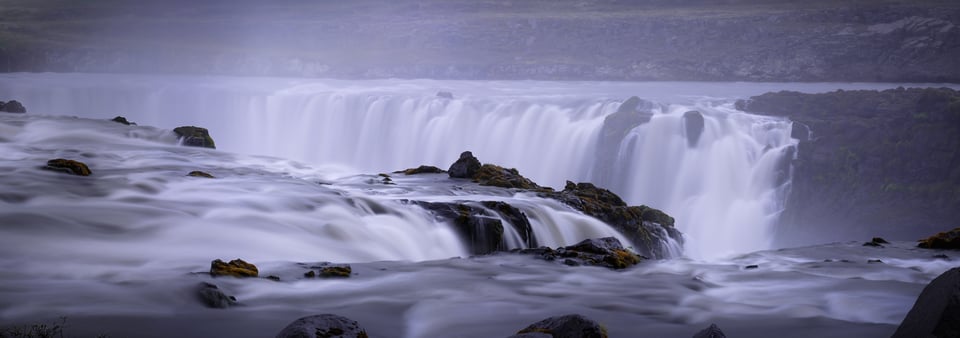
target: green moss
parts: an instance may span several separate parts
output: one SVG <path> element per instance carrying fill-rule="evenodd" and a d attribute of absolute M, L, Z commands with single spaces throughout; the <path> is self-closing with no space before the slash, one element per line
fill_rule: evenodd
<path fill-rule="evenodd" d="M 323 267 L 320 271 L 320 277 L 331 278 L 329 277 L 342 278 L 346 278 L 351 276 L 352 272 L 352 268 L 348 265 L 346 266 L 339 266 Z"/>
<path fill-rule="evenodd" d="M 89 169 L 87 165 L 82 162 L 76 161 L 59 158 L 48 161 L 44 169 L 48 170 L 59 171 L 68 173 L 80 176 L 88 176 L 92 174 L 91 170 Z"/>
<path fill-rule="evenodd" d="M 210 274 L 213 276 L 223 276 L 246 277 L 258 277 L 258 270 L 256 266 L 240 259 L 236 259 L 226 263 L 219 259 L 212 261 L 211 263 Z"/>

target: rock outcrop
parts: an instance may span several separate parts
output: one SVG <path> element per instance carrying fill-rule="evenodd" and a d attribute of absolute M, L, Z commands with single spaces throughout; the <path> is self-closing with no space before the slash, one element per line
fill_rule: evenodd
<path fill-rule="evenodd" d="M 943 249 L 960 250 L 960 228 L 956 228 L 945 232 L 941 232 L 920 241 L 919 240 L 918 247 L 930 249 Z"/>
<path fill-rule="evenodd" d="M 585 265 L 590 266 L 600 266 L 615 269 L 624 269 L 639 263 L 641 259 L 638 255 L 624 248 L 619 240 L 613 237 L 604 237 L 606 238 L 588 239 L 574 245 L 554 249 L 545 247 L 519 250 L 520 254 L 532 254 L 549 261 L 559 261 L 566 265 L 575 266 Z"/>
<path fill-rule="evenodd" d="M 199 301 L 206 306 L 210 308 L 227 308 L 237 304 L 237 300 L 234 296 L 230 296 L 224 293 L 217 285 L 211 283 L 203 282 L 196 287 L 196 294 Z"/>
<path fill-rule="evenodd" d="M 438 218 L 452 223 L 454 229 L 460 237 L 465 239 L 466 243 L 472 254 L 487 254 L 507 249 L 504 237 L 504 224 L 501 219 L 507 220 L 521 236 L 528 246 L 537 245 L 531 229 L 529 221 L 522 212 L 506 203 L 492 201 L 477 203 L 470 203 L 466 202 L 458 203 L 430 202 L 414 201 L 413 204 L 418 205 L 430 211 Z"/>
<path fill-rule="evenodd" d="M 85 163 L 73 160 L 59 158 L 57 159 L 49 160 L 43 168 L 46 170 L 57 171 L 80 176 L 88 176 L 92 174 L 91 171 Z"/>
<path fill-rule="evenodd" d="M 693 148 L 696 146 L 705 128 L 705 122 L 702 113 L 695 111 L 686 111 L 683 116 L 684 134 L 687 140 L 688 147 Z"/>
<path fill-rule="evenodd" d="M 19 102 L 15 100 L 13 100 L 6 102 L 0 101 L 0 112 L 15 113 L 26 113 L 26 108 Z"/>
<path fill-rule="evenodd" d="M 605 328 L 597 322 L 578 314 L 567 315 L 547 318 L 538 322 L 532 324 L 518 332 L 518 334 L 508 338 L 535 337 L 540 337 L 535 334 L 544 334 L 548 337 L 557 338 L 607 338 L 608 336 Z"/>
<path fill-rule="evenodd" d="M 460 156 L 458 160 L 453 163 L 448 170 L 449 177 L 454 178 L 473 178 L 481 167 L 481 162 L 469 151 L 464 151 Z"/>
<path fill-rule="evenodd" d="M 366 331 L 362 329 L 357 321 L 342 316 L 331 314 L 322 314 L 299 318 L 285 327 L 281 332 L 277 334 L 276 338 L 368 338 Z"/>
<path fill-rule="evenodd" d="M 121 116 L 117 116 L 110 121 L 115 122 L 126 125 L 136 125 L 138 124 L 128 121 L 125 117 Z"/>
<path fill-rule="evenodd" d="M 935 337 L 939 338 L 960 337 L 960 268 L 954 268 L 945 272 L 929 283 L 922 291 L 914 305 L 891 338 Z"/>
<path fill-rule="evenodd" d="M 649 101 L 643 100 L 636 96 L 632 96 L 620 104 L 616 112 L 605 117 L 599 136 L 597 148 L 597 159 L 594 165 L 594 170 L 600 174 L 596 175 L 600 180 L 596 183 L 607 186 L 613 183 L 609 178 L 618 176 L 624 168 L 614 167 L 622 141 L 629 131 L 650 121 L 655 104 Z"/>
<path fill-rule="evenodd" d="M 220 276 L 247 277 L 257 277 L 259 272 L 256 266 L 252 264 L 239 259 L 232 260 L 228 263 L 218 259 L 211 262 L 210 275 L 215 277 Z"/>
<path fill-rule="evenodd" d="M 779 238 L 793 240 L 782 245 L 797 245 L 815 242 L 826 234 L 835 240 L 854 239 L 874 235 L 900 240 L 914 239 L 917 233 L 931 233 L 954 227 L 960 215 L 960 139 L 960 92 L 945 88 L 908 89 L 898 88 L 881 91 L 858 90 L 811 94 L 792 92 L 767 93 L 737 103 L 738 109 L 754 113 L 789 117 L 793 122 L 793 135 L 800 140 L 792 166 L 793 174 L 792 186 L 781 221 Z"/>
<path fill-rule="evenodd" d="M 410 168 L 403 170 L 396 171 L 393 173 L 401 173 L 405 175 L 430 174 L 428 173 L 447 173 L 444 170 L 434 166 L 422 165 L 416 168 Z"/>
<path fill-rule="evenodd" d="M 502 188 L 512 188 L 532 190 L 543 188 L 532 181 L 520 175 L 517 169 L 513 168 L 505 168 L 491 164 L 483 164 L 472 177 L 473 180 L 481 185 L 501 187 Z"/>
<path fill-rule="evenodd" d="M 180 138 L 182 144 L 186 146 L 211 148 L 216 149 L 215 144 L 207 129 L 193 126 L 182 126 L 174 129 L 174 133 Z"/>

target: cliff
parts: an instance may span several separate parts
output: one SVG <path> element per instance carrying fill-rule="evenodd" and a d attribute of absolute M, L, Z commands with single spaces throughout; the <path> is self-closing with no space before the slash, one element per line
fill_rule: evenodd
<path fill-rule="evenodd" d="M 146 2 L 131 0 L 70 1 L 66 0 L 0 0 L 0 71 L 158 72 L 356 78 L 393 78 L 592 80 L 848 81 L 960 82 L 960 52 L 960 2 L 931 0 L 907 2 L 885 1 L 807 1 L 800 3 L 785 0 L 671 1 L 544 0 L 516 1 L 429 0 L 413 2 L 362 0 L 347 3 L 289 0 L 269 1 L 231 0 Z"/>
<path fill-rule="evenodd" d="M 801 140 L 793 167 L 793 185 L 782 220 L 780 238 L 789 243 L 803 243 L 827 237 L 838 240 L 867 238 L 874 235 L 906 240 L 916 240 L 929 234 L 957 227 L 960 216 L 960 92 L 944 88 L 909 89 L 899 88 L 885 91 L 838 91 L 820 94 L 806 94 L 794 92 L 767 93 L 738 103 L 738 108 L 749 112 L 790 117 L 794 122 L 793 136 Z"/>

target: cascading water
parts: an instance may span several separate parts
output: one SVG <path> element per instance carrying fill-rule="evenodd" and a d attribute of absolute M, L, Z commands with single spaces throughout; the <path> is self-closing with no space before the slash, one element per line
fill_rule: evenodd
<path fill-rule="evenodd" d="M 670 90 L 611 85 L 506 82 L 410 81 L 352 81 L 322 80 L 150 77 L 121 77 L 105 75 L 83 75 L 83 81 L 70 81 L 70 74 L 50 77 L 35 77 L 0 83 L 0 93 L 26 101 L 31 112 L 108 118 L 118 114 L 143 124 L 168 128 L 191 124 L 209 128 L 220 149 L 249 154 L 263 154 L 323 165 L 336 164 L 349 166 L 353 172 L 385 172 L 425 164 L 447 167 L 462 150 L 472 150 L 483 162 L 518 168 L 522 174 L 546 186 L 561 187 L 565 180 L 597 182 L 624 197 L 632 205 L 645 204 L 659 208 L 676 217 L 678 228 L 687 235 L 687 253 L 695 257 L 705 258 L 769 248 L 770 232 L 790 181 L 776 180 L 777 164 L 790 154 L 789 120 L 741 114 L 730 107 L 735 96 L 709 100 L 662 94 Z M 624 97 L 649 92 L 653 100 L 672 105 L 656 108 L 650 121 L 633 129 L 622 139 L 615 163 L 605 164 L 617 169 L 612 178 L 594 170 L 598 158 L 598 135 L 606 117 L 616 111 Z M 705 124 L 701 138 L 692 146 L 685 138 L 682 114 L 690 109 L 702 112 Z M 437 88 L 454 91 L 454 99 L 433 96 Z"/>

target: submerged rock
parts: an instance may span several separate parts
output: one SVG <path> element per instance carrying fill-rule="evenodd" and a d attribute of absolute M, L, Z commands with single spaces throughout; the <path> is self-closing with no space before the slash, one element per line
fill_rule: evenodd
<path fill-rule="evenodd" d="M 226 263 L 219 259 L 218 259 L 211 262 L 210 274 L 213 276 L 223 276 L 246 277 L 258 277 L 258 270 L 256 266 L 240 259 L 236 259 Z"/>
<path fill-rule="evenodd" d="M 70 174 L 82 176 L 90 176 L 92 173 L 88 166 L 82 162 L 59 158 L 57 159 L 49 160 L 43 169 L 47 170 L 58 171 Z"/>
<path fill-rule="evenodd" d="M 953 268 L 943 273 L 928 284 L 922 291 L 917 300 L 892 337 L 897 338 L 930 337 L 960 337 L 960 268 Z"/>
<path fill-rule="evenodd" d="M 121 116 L 118 116 L 110 120 L 113 122 L 115 122 L 120 123 L 126 125 L 136 125 L 138 124 L 128 121 L 125 117 Z"/>
<path fill-rule="evenodd" d="M 227 308 L 237 304 L 236 297 L 227 295 L 216 285 L 211 283 L 203 282 L 196 287 L 196 293 L 199 300 L 208 307 L 213 308 Z"/>
<path fill-rule="evenodd" d="M 339 265 L 335 266 L 321 267 L 319 275 L 320 277 L 329 278 L 333 277 L 338 278 L 346 278 L 350 277 L 352 273 L 352 269 L 350 265 Z"/>
<path fill-rule="evenodd" d="M 927 238 L 919 241 L 918 247 L 929 249 L 943 249 L 960 250 L 960 228 L 956 228 L 945 232 L 942 232 Z"/>
<path fill-rule="evenodd" d="M 201 171 L 191 171 L 191 172 L 186 175 L 188 176 L 193 177 L 212 178 L 210 179 L 215 178 L 214 176 L 208 173 Z"/>
<path fill-rule="evenodd" d="M 393 172 L 396 173 L 402 173 L 406 175 L 412 175 L 428 173 L 445 173 L 446 171 L 434 166 L 422 165 L 416 168 L 410 168 L 403 170 Z"/>
<path fill-rule="evenodd" d="M 584 265 L 595 266 L 601 266 L 613 269 L 623 269 L 638 264 L 641 260 L 639 256 L 624 248 L 619 240 L 613 237 L 604 237 L 606 238 L 587 239 L 574 245 L 555 249 L 545 247 L 530 249 L 518 250 L 522 254 L 534 254 L 545 260 L 552 261 L 563 258 L 562 264 L 573 266 L 580 266 Z"/>
<path fill-rule="evenodd" d="M 449 177 L 454 178 L 473 178 L 481 167 L 481 162 L 469 151 L 464 151 L 460 156 L 458 160 L 454 162 L 448 170 Z"/>
<path fill-rule="evenodd" d="M 683 122 L 685 135 L 688 142 L 688 147 L 692 148 L 696 146 L 703 132 L 705 124 L 703 114 L 697 111 L 689 111 L 683 114 Z"/>
<path fill-rule="evenodd" d="M 711 324 L 709 327 L 704 329 L 695 334 L 692 338 L 726 338 L 725 334 L 724 334 L 716 324 Z"/>
<path fill-rule="evenodd" d="M 17 113 L 26 113 L 25 107 L 19 102 L 15 100 L 12 100 L 8 102 L 4 102 L 0 101 L 0 112 Z"/>
<path fill-rule="evenodd" d="M 174 133 L 182 140 L 182 144 L 186 146 L 201 147 L 216 149 L 215 144 L 207 129 L 205 128 L 190 126 L 183 126 L 174 129 Z"/>
<path fill-rule="evenodd" d="M 359 326 L 358 322 L 342 316 L 331 314 L 322 314 L 299 318 L 285 327 L 281 332 L 277 334 L 276 338 L 368 338 L 367 333 Z"/>
<path fill-rule="evenodd" d="M 523 335 L 526 334 L 532 334 L 541 333 L 553 338 L 607 338 L 608 336 L 606 329 L 596 322 L 578 314 L 567 315 L 547 318 L 518 331 L 518 335 L 512 336 L 509 338 L 528 337 L 540 337 L 536 335 Z"/>

